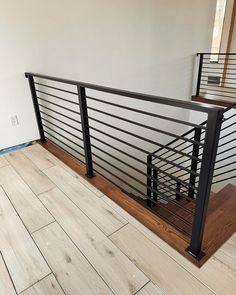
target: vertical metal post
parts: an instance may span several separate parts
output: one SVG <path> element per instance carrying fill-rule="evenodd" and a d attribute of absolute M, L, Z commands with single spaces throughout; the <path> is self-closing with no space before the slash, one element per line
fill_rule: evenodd
<path fill-rule="evenodd" d="M 213 176 L 216 157 L 220 134 L 221 125 L 223 117 L 223 110 L 217 110 L 208 114 L 208 118 L 206 130 L 205 142 L 203 152 L 202 162 L 197 196 L 196 201 L 196 205 L 194 218 L 192 230 L 192 235 L 190 245 L 186 250 L 192 256 L 199 260 L 205 255 L 201 250 L 202 243 L 205 224 L 212 181 Z"/>
<path fill-rule="evenodd" d="M 201 138 L 201 129 L 196 127 L 195 130 L 194 137 L 194 141 L 199 142 L 200 142 Z M 192 156 L 198 158 L 199 154 L 199 145 L 195 143 L 193 143 L 193 147 Z M 197 172 L 198 162 L 196 159 L 192 159 L 191 167 L 191 171 Z M 190 184 L 193 186 L 195 186 L 196 182 L 196 175 L 191 173 L 190 174 Z M 194 188 L 190 187 L 189 186 L 188 195 L 189 197 L 193 199 L 194 197 L 194 192 L 195 192 Z"/>
<path fill-rule="evenodd" d="M 176 188 L 177 192 L 176 193 L 176 200 L 179 201 L 180 201 L 181 197 L 180 197 L 181 183 L 182 182 L 177 181 Z"/>
<path fill-rule="evenodd" d="M 85 88 L 78 85 L 78 93 L 80 110 L 81 120 L 82 130 L 83 134 L 84 148 L 85 153 L 86 171 L 86 176 L 90 178 L 95 176 L 93 170 L 93 165 L 91 148 L 90 135 L 89 124 L 87 106 L 87 101 Z"/>
<path fill-rule="evenodd" d="M 26 75 L 26 78 L 28 78 L 29 85 L 31 93 L 34 109 L 36 117 L 38 128 L 40 136 L 40 141 L 43 143 L 47 142 L 46 141 L 46 140 L 43 127 L 42 121 L 40 113 L 40 110 L 38 102 L 37 95 L 35 87 L 34 80 L 33 76 L 29 75 Z"/>
<path fill-rule="evenodd" d="M 152 191 L 151 186 L 152 188 L 152 182 L 151 178 L 152 174 L 152 166 L 151 168 L 152 162 L 152 156 L 150 153 L 147 157 L 147 198 L 148 196 L 147 202 L 147 206 L 151 208 L 152 206 L 152 200 L 151 202 L 152 196 Z"/>
<path fill-rule="evenodd" d="M 153 169 L 153 179 L 154 177 L 153 182 L 153 198 L 156 202 L 157 201 L 158 193 L 157 195 L 158 183 L 158 173 L 157 169 Z"/>
<path fill-rule="evenodd" d="M 200 92 L 201 83 L 202 75 L 203 60 L 204 54 L 200 53 L 199 55 L 200 55 L 199 63 L 198 76 L 197 85 L 196 96 L 199 96 Z"/>

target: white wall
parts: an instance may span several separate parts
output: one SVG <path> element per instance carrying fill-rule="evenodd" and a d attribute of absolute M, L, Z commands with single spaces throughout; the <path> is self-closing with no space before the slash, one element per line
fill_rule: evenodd
<path fill-rule="evenodd" d="M 29 92 L 27 82 L 24 76 L 24 71 L 31 71 L 69 78 L 130 90 L 188 100 L 191 94 L 194 54 L 199 51 L 208 51 L 210 47 L 216 0 L 181 0 L 177 1 L 173 0 L 86 0 L 52 0 L 48 1 L 22 0 L 0 0 L 0 132 L 0 149 L 35 139 L 38 135 Z M 11 127 L 10 117 L 17 114 L 19 118 L 19 126 Z M 187 118 L 188 114 L 182 114 Z"/>

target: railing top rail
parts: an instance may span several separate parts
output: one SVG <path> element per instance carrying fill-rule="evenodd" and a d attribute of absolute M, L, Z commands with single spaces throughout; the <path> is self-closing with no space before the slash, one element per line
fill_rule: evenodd
<path fill-rule="evenodd" d="M 222 110 L 222 108 L 215 106 L 202 103 L 181 100 L 162 97 L 151 95 L 144 94 L 133 92 L 106 87 L 96 85 L 82 82 L 74 80 L 65 79 L 51 76 L 44 75 L 36 73 L 26 72 L 25 75 L 26 77 L 31 76 L 35 77 L 63 83 L 73 85 L 79 86 L 98 91 L 104 92 L 136 99 L 157 103 L 165 105 L 187 109 L 208 113 L 208 114 L 213 112 L 216 113 L 220 110 Z"/>
<path fill-rule="evenodd" d="M 205 52 L 199 52 L 195 55 L 199 56 L 197 55 L 234 55 L 235 57 L 236 53 L 211 53 L 207 52 L 209 53 Z"/>

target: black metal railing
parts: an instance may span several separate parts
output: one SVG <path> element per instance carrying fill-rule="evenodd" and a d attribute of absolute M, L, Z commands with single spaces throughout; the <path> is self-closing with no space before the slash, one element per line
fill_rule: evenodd
<path fill-rule="evenodd" d="M 190 238 L 190 245 L 188 252 L 198 259 L 202 256 L 201 247 L 206 216 L 223 116 L 224 109 L 212 106 L 131 92 L 104 87 L 72 80 L 68 80 L 31 73 L 26 73 L 29 83 L 34 104 L 41 142 L 49 140 L 86 164 L 88 177 L 93 177 L 95 171 L 114 184 L 141 203 L 149 210 L 163 219 Z M 175 118 L 176 109 L 191 110 L 205 114 L 206 120 L 203 124 L 197 124 L 186 116 L 186 119 Z M 186 174 L 185 178 L 180 174 Z M 180 214 L 177 210 L 181 210 Z"/>
<path fill-rule="evenodd" d="M 214 173 L 213 181 L 213 185 L 231 180 L 236 178 L 236 120 L 236 103 L 235 103 L 224 110 L 224 119 L 221 130 L 218 148 L 215 166 Z"/>
<path fill-rule="evenodd" d="M 236 102 L 236 53 L 225 54 L 223 53 L 198 53 L 197 55 L 199 58 L 198 76 L 197 80 L 196 95 L 207 99 L 219 100 L 226 101 L 232 103 Z"/>
<path fill-rule="evenodd" d="M 148 201 L 149 207 L 155 207 L 156 201 L 162 201 L 164 206 L 164 199 L 169 205 L 168 210 L 174 218 L 172 218 L 172 224 L 188 236 L 194 236 L 194 223 L 198 217 L 197 206 L 200 201 L 201 196 L 199 193 L 201 177 L 202 163 L 204 161 L 203 156 L 204 143 L 206 135 L 206 130 L 196 127 L 182 135 L 187 139 L 194 141 L 192 144 L 187 144 L 178 140 L 174 140 L 165 145 L 185 154 L 193 158 L 187 157 L 163 148 L 159 149 L 153 153 L 148 155 L 148 163 L 155 167 L 148 170 L 148 174 L 152 176 L 152 180 L 147 180 L 150 186 L 155 189 L 146 191 L 150 199 L 155 201 Z M 236 161 L 236 103 L 223 110 L 223 117 L 216 157 L 212 184 L 228 181 L 232 179 L 236 179 L 236 170 L 235 165 Z M 204 121 L 200 126 L 206 126 L 208 121 Z M 165 211 L 162 210 L 161 214 L 165 215 Z M 166 159 L 157 159 L 161 157 Z M 186 205 L 186 200 L 189 203 Z"/>

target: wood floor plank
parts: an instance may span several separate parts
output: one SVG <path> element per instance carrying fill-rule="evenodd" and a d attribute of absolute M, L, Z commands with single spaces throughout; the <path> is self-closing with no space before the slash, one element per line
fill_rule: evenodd
<path fill-rule="evenodd" d="M 117 230 L 127 223 L 119 214 L 110 207 L 102 200 L 96 197 L 96 195 L 83 185 L 79 180 L 75 178 L 66 171 L 60 166 L 55 166 L 51 168 L 44 171 L 47 176 L 77 205 L 106 235 L 110 235 Z"/>
<path fill-rule="evenodd" d="M 115 233 L 110 237 L 113 242 L 151 279 L 153 283 L 157 285 L 164 294 L 187 295 L 191 294 L 195 295 L 204 294 L 213 294 L 211 291 L 194 277 L 189 274 L 185 269 L 180 266 L 172 259 L 157 247 L 134 227 L 128 224 L 120 230 Z"/>
<path fill-rule="evenodd" d="M 0 294 L 5 295 L 16 295 L 16 293 L 13 285 L 7 270 L 4 262 L 0 253 Z"/>
<path fill-rule="evenodd" d="M 236 272 L 236 234 L 235 234 L 216 252 L 214 256 L 220 261 L 230 268 L 231 269 Z"/>
<path fill-rule="evenodd" d="M 218 295 L 224 294 L 231 295 L 235 295 L 236 285 L 236 273 L 226 265 L 218 260 L 214 256 L 205 263 L 200 269 L 194 265 L 185 258 L 179 253 L 146 227 L 119 206 L 108 197 L 104 196 L 103 199 L 107 203 L 130 223 L 149 239 L 164 252 L 167 254 L 190 273 L 194 276 L 210 289 L 214 291 Z"/>
<path fill-rule="evenodd" d="M 68 237 L 57 223 L 54 223 L 33 234 L 35 240 L 58 280 L 67 295 L 78 295 L 109 294 L 113 294 L 101 278 Z"/>
<path fill-rule="evenodd" d="M 33 241 L 11 204 L 1 187 L 0 189 L 0 251 L 1 251 L 8 268 L 10 275 L 18 292 L 21 292 L 45 276 L 50 273 L 50 271 L 45 261 Z"/>
<path fill-rule="evenodd" d="M 148 278 L 109 240 L 88 217 L 83 214 L 60 190 L 55 189 L 40 195 L 40 197 L 43 203 L 59 223 L 89 261 L 112 290 L 116 294 L 122 295 L 133 294 L 148 282 Z"/>
<path fill-rule="evenodd" d="M 31 287 L 21 293 L 21 295 L 64 295 L 64 293 L 54 276 L 55 275 L 50 274 L 50 275 L 46 277 Z"/>
<path fill-rule="evenodd" d="M 24 223 L 27 228 L 31 233 L 37 230 L 54 221 L 54 219 L 50 213 L 46 209 L 40 201 L 29 188 L 19 176 L 11 166 L 7 166 L 0 169 L 0 182 L 2 186 L 7 194 L 16 210 L 20 216 Z"/>
<path fill-rule="evenodd" d="M 0 168 L 5 166 L 9 165 L 8 161 L 6 159 L 3 155 L 0 155 Z"/>
<path fill-rule="evenodd" d="M 137 295 L 164 295 L 163 291 L 162 293 L 161 291 L 158 287 L 151 282 L 150 281 L 147 285 L 138 292 L 137 291 Z"/>
<path fill-rule="evenodd" d="M 52 154 L 40 145 L 38 144 L 34 144 L 22 150 L 22 151 L 40 170 L 44 170 L 47 169 L 56 165 L 58 165 L 65 169 L 65 170 L 73 176 L 80 180 L 80 182 L 92 191 L 99 197 L 105 195 L 94 186 L 92 185 L 82 177 Z"/>
<path fill-rule="evenodd" d="M 22 153 L 27 157 L 41 170 L 42 170 L 55 166 L 57 161 L 55 157 L 51 154 L 45 151 L 40 145 L 36 144 L 29 146 L 26 148 L 22 149 Z"/>
<path fill-rule="evenodd" d="M 45 174 L 41 171 L 34 165 L 32 161 L 30 161 L 21 151 L 17 151 L 7 154 L 6 153 L 6 157 L 9 162 L 16 170 L 36 195 L 37 195 L 51 189 L 55 187 L 55 185 L 47 178 Z"/>

